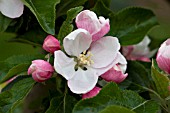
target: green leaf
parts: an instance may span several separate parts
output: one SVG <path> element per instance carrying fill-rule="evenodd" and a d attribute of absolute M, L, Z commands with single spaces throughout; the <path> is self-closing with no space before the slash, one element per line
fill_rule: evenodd
<path fill-rule="evenodd" d="M 46 112 L 44 113 L 72 113 L 72 110 L 77 101 L 74 97 L 67 94 L 67 95 L 55 97 L 51 100 L 50 105 L 50 106 Z"/>
<path fill-rule="evenodd" d="M 156 18 L 152 11 L 147 9 L 135 7 L 131 7 L 122 10 L 115 14 L 111 15 L 110 20 L 111 29 L 110 30 L 109 35 L 111 35 L 119 38 L 121 45 L 130 45 L 138 43 L 142 40 L 147 33 L 153 26 L 158 25 L 157 19 Z"/>
<path fill-rule="evenodd" d="M 10 90 L 5 91 L 0 94 L 0 101 L 1 99 L 0 107 L 0 111 L 3 113 L 13 113 L 13 110 L 16 110 L 13 108 L 18 108 L 15 106 L 18 106 L 20 102 L 21 101 L 25 98 L 33 86 L 35 82 L 30 76 L 29 78 L 25 78 L 21 80 L 15 84 L 14 85 Z"/>
<path fill-rule="evenodd" d="M 100 92 L 98 95 L 93 98 L 82 100 L 78 102 L 75 106 L 73 110 L 73 113 L 97 113 L 104 109 L 108 106 L 114 105 L 118 105 L 124 107 L 125 107 L 132 110 L 137 107 L 141 106 L 146 101 L 142 98 L 136 93 L 132 91 L 126 90 L 120 90 L 116 84 L 114 83 L 110 83 L 104 87 Z M 152 112 L 150 109 L 150 113 L 155 113 L 154 109 Z M 154 105 L 158 103 L 152 102 L 153 106 Z M 144 111 L 143 113 L 145 113 Z"/>
<path fill-rule="evenodd" d="M 30 65 L 29 63 L 25 63 L 17 65 L 10 69 L 3 79 L 1 81 L 0 79 L 0 83 L 2 83 L 14 77 L 14 76 L 18 76 L 17 75 L 23 72 L 26 72 L 28 69 Z"/>
<path fill-rule="evenodd" d="M 29 44 L 35 46 L 43 47 L 42 46 L 43 43 L 45 38 L 48 34 L 43 31 L 40 27 L 36 27 L 34 28 L 33 28 L 22 35 L 20 35 L 16 37 L 9 40 L 11 42 L 19 42 Z"/>
<path fill-rule="evenodd" d="M 158 104 L 155 104 L 156 103 L 152 101 L 145 101 L 145 102 L 133 109 L 136 113 L 151 113 L 152 110 L 152 113 L 158 113 L 158 112 L 160 109 Z M 153 104 L 153 103 L 154 103 L 154 104 Z"/>
<path fill-rule="evenodd" d="M 105 109 L 98 113 L 136 113 L 124 107 L 120 106 L 112 105 L 114 106 L 109 106 L 105 108 Z"/>
<path fill-rule="evenodd" d="M 65 36 L 67 36 L 71 31 L 72 33 L 73 28 L 74 28 L 72 23 L 74 18 L 78 15 L 77 14 L 84 8 L 81 6 L 80 7 L 76 7 L 69 10 L 68 9 L 66 21 L 64 21 L 59 31 L 58 38 L 61 42 L 62 42 Z"/>
<path fill-rule="evenodd" d="M 169 96 L 170 92 L 168 89 L 168 88 L 170 81 L 168 77 L 169 76 L 160 72 L 154 67 L 157 67 L 153 64 L 155 64 L 153 60 L 152 65 L 152 69 L 151 67 L 152 75 L 151 73 L 154 82 L 156 86 L 156 89 L 155 89 L 158 94 L 162 97 L 165 98 Z"/>
<path fill-rule="evenodd" d="M 4 32 L 6 30 L 10 23 L 11 23 L 12 19 L 11 19 L 7 17 L 6 17 L 0 13 L 0 32 Z"/>
<path fill-rule="evenodd" d="M 110 2 L 109 4 L 110 0 L 109 1 L 107 0 L 98 0 L 93 9 L 92 7 L 92 9 L 96 14 L 97 12 L 97 15 L 101 16 L 108 17 L 112 14 L 114 13 L 109 9 L 108 4 L 109 6 Z M 106 2 L 107 2 L 107 3 L 106 4 Z"/>
<path fill-rule="evenodd" d="M 76 7 L 81 6 L 88 0 L 61 0 L 61 3 L 57 5 L 56 9 L 57 13 L 57 17 L 59 17 L 66 14 L 68 10 L 71 10 L 69 9 Z"/>
<path fill-rule="evenodd" d="M 31 61 L 35 60 L 36 59 L 43 59 L 44 56 L 42 55 L 14 55 L 16 56 L 12 56 L 8 58 L 4 61 L 1 61 L 0 64 L 0 81 L 1 83 L 10 78 L 22 72 L 27 71 L 28 67 L 31 63 Z"/>
<path fill-rule="evenodd" d="M 56 11 L 55 9 L 56 5 L 60 3 L 60 0 L 42 0 L 44 1 L 40 0 L 22 0 L 25 5 L 29 8 L 36 17 L 37 19 L 44 31 L 50 34 L 53 34 L 54 36 L 55 32 L 55 19 L 56 15 L 55 11 Z"/>
<path fill-rule="evenodd" d="M 125 81 L 127 80 L 138 85 L 150 88 L 152 85 L 153 84 L 152 81 L 150 73 L 150 69 L 149 72 L 146 67 L 147 66 L 145 66 L 139 62 L 137 61 L 129 61 L 128 64 L 127 69 L 128 77 Z M 136 86 L 133 84 L 129 87 L 133 88 L 134 86 L 134 90 L 137 90 Z M 150 63 L 147 64 L 150 66 Z"/>

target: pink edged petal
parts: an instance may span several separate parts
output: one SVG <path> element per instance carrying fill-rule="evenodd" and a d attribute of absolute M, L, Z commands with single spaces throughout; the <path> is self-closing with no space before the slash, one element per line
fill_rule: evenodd
<path fill-rule="evenodd" d="M 85 10 L 81 12 L 77 15 L 76 20 L 76 24 L 78 28 L 81 28 L 86 30 L 90 32 L 91 35 L 92 33 L 92 35 L 96 33 L 100 30 L 101 26 L 96 14 L 93 12 L 89 10 Z"/>
<path fill-rule="evenodd" d="M 83 29 L 78 29 L 72 32 L 68 35 L 65 37 L 63 42 L 64 48 L 67 54 L 73 56 L 80 56 L 78 55 L 89 48 L 92 41 L 92 38 L 89 32 Z"/>
<path fill-rule="evenodd" d="M 68 80 L 72 78 L 75 73 L 75 71 L 74 66 L 75 68 L 76 62 L 75 63 L 74 58 L 70 58 L 65 55 L 61 50 L 57 50 L 59 51 L 55 51 L 54 56 L 55 54 L 54 58 L 55 56 L 54 61 L 54 67 L 57 73 L 61 74 L 62 76 Z"/>
<path fill-rule="evenodd" d="M 117 38 L 115 37 L 108 36 L 104 37 L 91 44 L 91 47 L 89 51 L 91 52 L 93 56 L 92 55 L 91 60 L 95 61 L 94 62 L 91 66 L 94 68 L 102 68 L 107 66 L 112 63 L 115 58 L 117 54 L 119 49 L 120 49 L 120 43 L 119 43 Z"/>
<path fill-rule="evenodd" d="M 0 0 L 0 10 L 2 13 L 4 15 L 10 18 L 15 18 L 19 17 L 23 14 L 24 6 L 22 2 L 20 1 L 22 0 Z"/>
<path fill-rule="evenodd" d="M 160 56 L 156 58 L 156 60 L 158 64 L 159 68 L 160 68 L 167 73 L 170 74 L 170 58 L 167 58 L 161 55 Z"/>
<path fill-rule="evenodd" d="M 76 72 L 73 78 L 69 80 L 68 81 L 68 86 L 73 93 L 79 94 L 83 94 L 88 92 L 94 88 L 98 80 L 98 76 L 97 76 L 95 71 L 92 69 L 82 70 L 80 67 Z"/>
<path fill-rule="evenodd" d="M 110 28 L 109 19 L 104 20 L 106 19 L 103 17 L 99 17 L 99 20 L 101 24 L 101 28 L 97 33 L 92 36 L 92 40 L 95 41 L 96 41 L 101 38 L 106 34 L 109 32 Z"/>

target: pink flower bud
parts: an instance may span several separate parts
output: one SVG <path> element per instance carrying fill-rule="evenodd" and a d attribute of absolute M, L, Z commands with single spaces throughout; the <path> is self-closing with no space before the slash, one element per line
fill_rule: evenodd
<path fill-rule="evenodd" d="M 103 79 L 109 82 L 112 82 L 110 81 L 117 83 L 119 83 L 123 81 L 128 75 L 127 72 L 125 75 L 124 73 L 126 70 L 126 65 L 122 65 L 118 64 L 116 65 L 112 68 L 100 76 L 103 78 Z"/>
<path fill-rule="evenodd" d="M 60 44 L 58 40 L 53 36 L 52 35 L 48 35 L 44 41 L 43 45 L 43 49 L 53 54 L 56 50 L 60 50 Z"/>
<path fill-rule="evenodd" d="M 32 74 L 33 79 L 38 82 L 42 82 L 48 79 L 52 76 L 54 70 L 50 63 L 46 61 L 42 60 L 34 60 L 30 66 L 28 70 L 28 75 Z"/>
<path fill-rule="evenodd" d="M 76 20 L 76 24 L 78 28 L 81 28 L 87 30 L 92 36 L 92 40 L 95 41 L 101 38 L 106 34 L 109 32 L 110 28 L 110 26 L 109 19 L 105 19 L 105 18 L 101 16 L 98 18 L 96 14 L 93 12 L 89 10 L 85 10 L 81 12 L 77 15 Z"/>
<path fill-rule="evenodd" d="M 159 67 L 160 68 L 167 73 L 170 74 L 170 39 L 167 39 L 161 46 L 158 51 L 156 59 L 157 62 Z"/>
<path fill-rule="evenodd" d="M 101 88 L 95 86 L 92 90 L 87 93 L 82 95 L 82 99 L 91 98 L 95 96 L 100 92 Z"/>

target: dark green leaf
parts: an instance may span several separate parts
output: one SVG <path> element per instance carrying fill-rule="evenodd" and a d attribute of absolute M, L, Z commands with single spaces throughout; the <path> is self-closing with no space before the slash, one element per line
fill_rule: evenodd
<path fill-rule="evenodd" d="M 122 106 L 132 110 L 142 105 L 146 101 L 142 98 L 136 93 L 132 91 L 126 90 L 120 90 L 116 84 L 115 83 L 111 83 L 107 85 L 100 91 L 100 92 L 96 97 L 89 99 L 82 100 L 78 102 L 73 110 L 73 113 L 97 113 L 106 108 L 107 106 L 116 105 Z M 154 109 L 152 112 L 150 109 L 150 113 L 155 113 Z M 157 104 L 153 102 L 152 105 Z M 145 113 L 144 111 L 143 113 Z"/>
<path fill-rule="evenodd" d="M 158 104 L 157 104 L 153 101 L 145 101 L 145 102 L 133 109 L 136 113 L 158 113 L 158 112 L 160 109 Z"/>
<path fill-rule="evenodd" d="M 151 71 L 152 69 L 152 74 L 151 74 L 153 79 L 156 86 L 156 89 L 155 89 L 158 94 L 162 97 L 165 98 L 169 96 L 170 92 L 168 89 L 168 88 L 170 81 L 167 75 L 160 72 L 154 67 L 156 67 L 154 61 L 152 63 L 152 67 Z"/>
<path fill-rule="evenodd" d="M 109 106 L 105 108 L 105 109 L 98 113 L 135 113 L 135 112 L 128 109 L 124 107 L 120 106 L 112 105 L 113 106 Z"/>
<path fill-rule="evenodd" d="M 157 20 L 155 16 L 151 10 L 141 8 L 133 7 L 129 7 L 131 8 L 127 8 L 120 11 L 114 15 L 114 14 L 111 16 L 110 21 L 111 28 L 109 34 L 110 35 L 118 37 L 120 41 L 121 45 L 130 45 L 138 43 L 142 40 L 149 30 L 154 26 L 158 24 Z"/>
<path fill-rule="evenodd" d="M 7 28 L 12 20 L 13 19 L 11 19 L 7 17 L 6 17 L 0 13 L 0 32 L 4 32 Z"/>
<path fill-rule="evenodd" d="M 29 8 L 36 17 L 41 26 L 44 30 L 45 31 L 50 34 L 53 34 L 54 36 L 55 32 L 55 18 L 56 16 L 55 11 L 56 11 L 55 9 L 56 5 L 60 3 L 60 0 L 42 0 L 44 1 L 40 0 L 22 0 L 25 5 Z"/>
<path fill-rule="evenodd" d="M 71 10 L 69 9 L 76 7 L 81 6 L 88 0 L 61 0 L 61 3 L 57 5 L 56 9 L 57 13 L 57 17 L 59 17 L 66 14 L 68 10 Z"/>
<path fill-rule="evenodd" d="M 15 84 L 14 85 L 10 90 L 5 91 L 0 94 L 0 101 L 1 99 L 0 106 L 0 111 L 3 113 L 11 113 L 11 112 L 13 113 L 13 110 L 16 110 L 13 108 L 18 108 L 15 106 L 18 106 L 21 101 L 26 97 L 30 90 L 33 86 L 35 82 L 32 78 L 25 78 L 21 80 Z"/>
<path fill-rule="evenodd" d="M 101 0 L 98 0 L 93 9 L 92 7 L 92 9 L 97 15 L 101 16 L 108 17 L 112 14 L 114 13 L 109 9 L 110 8 L 106 5 L 110 5 L 109 4 L 110 0 L 108 1 L 108 0 L 106 0 L 109 3 L 105 3 L 105 1 L 105 0 Z"/>
<path fill-rule="evenodd" d="M 66 22 L 65 20 L 60 28 L 59 35 L 58 33 L 58 38 L 62 43 L 63 38 L 69 34 L 73 29 L 73 25 L 72 24 L 73 20 L 77 15 L 83 8 L 81 5 L 80 7 L 76 7 L 71 9 L 67 12 L 67 17 Z"/>
<path fill-rule="evenodd" d="M 150 71 L 146 70 L 148 69 L 144 67 L 144 65 L 137 61 L 129 61 L 128 64 L 127 68 L 128 78 L 125 80 L 131 81 L 131 82 L 136 84 L 142 86 L 150 88 L 152 86 L 152 82 L 151 78 Z M 134 86 L 134 84 L 131 85 Z M 135 88 L 136 90 L 136 87 Z"/>
<path fill-rule="evenodd" d="M 72 113 L 72 110 L 74 106 L 77 101 L 73 96 L 67 95 L 63 95 L 65 96 L 61 96 L 55 97 L 51 100 L 50 105 L 50 106 L 46 112 L 47 113 Z"/>

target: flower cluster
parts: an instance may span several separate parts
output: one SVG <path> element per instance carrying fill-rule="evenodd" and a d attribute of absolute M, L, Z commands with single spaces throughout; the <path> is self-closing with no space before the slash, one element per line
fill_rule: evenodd
<path fill-rule="evenodd" d="M 104 36 L 109 32 L 110 28 L 109 19 L 106 19 L 102 16 L 97 19 L 97 15 L 93 12 L 88 10 L 84 10 L 77 15 L 76 20 L 77 29 L 73 31 L 65 37 L 63 41 L 63 45 L 64 51 L 60 50 L 60 44 L 58 40 L 54 37 L 50 35 L 44 40 L 43 49 L 50 53 L 54 54 L 54 68 L 56 72 L 64 77 L 68 82 L 68 86 L 73 93 L 80 94 L 84 94 L 83 98 L 95 96 L 98 93 L 100 88 L 96 87 L 98 80 L 99 76 L 107 81 L 112 81 L 118 83 L 122 82 L 127 76 L 127 74 L 125 74 L 127 62 L 123 55 L 119 52 L 120 48 L 120 44 L 118 38 L 110 36 Z M 32 64 L 28 70 L 28 74 L 32 74 L 33 78 L 38 82 L 42 82 L 51 77 L 54 70 L 50 63 L 46 61 L 42 60 L 34 60 Z"/>

